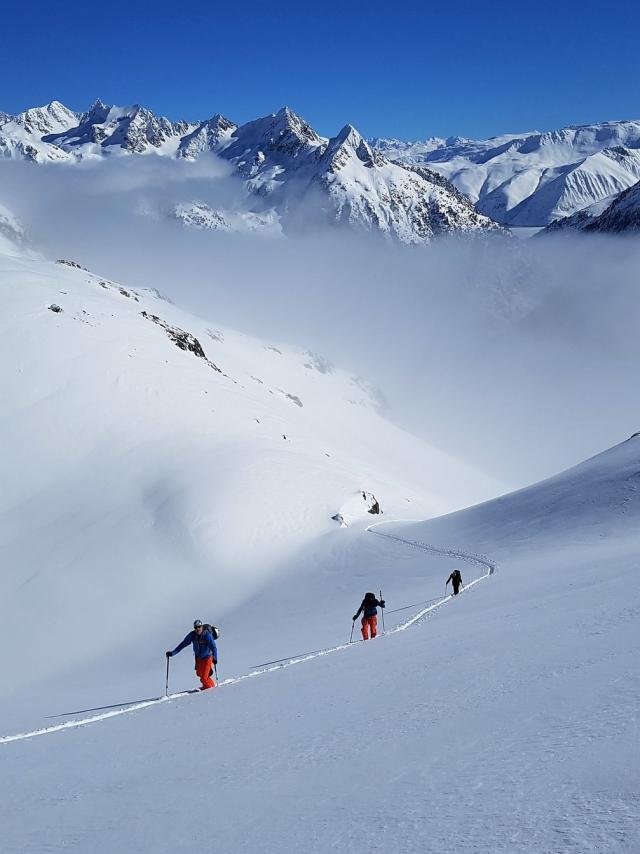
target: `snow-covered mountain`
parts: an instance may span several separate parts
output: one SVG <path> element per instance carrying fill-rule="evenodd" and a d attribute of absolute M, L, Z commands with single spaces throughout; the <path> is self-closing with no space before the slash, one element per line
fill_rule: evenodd
<path fill-rule="evenodd" d="M 618 233 L 640 231 L 640 182 L 622 193 L 598 216 L 586 225 L 584 230 L 589 232 Z"/>
<path fill-rule="evenodd" d="M 37 108 L 32 108 L 13 116 L 0 112 L 0 156 L 13 159 L 22 159 L 35 162 L 57 161 L 68 159 L 61 147 L 44 140 L 44 137 L 63 133 L 78 123 L 80 115 L 70 110 L 56 100 L 47 105 Z"/>
<path fill-rule="evenodd" d="M 635 232 L 640 230 L 640 181 L 618 195 L 606 199 L 588 207 L 569 217 L 553 221 L 541 234 L 552 234 L 561 231 L 572 231 L 611 233 Z"/>
<path fill-rule="evenodd" d="M 200 124 L 191 132 L 182 137 L 176 155 L 190 160 L 196 159 L 203 153 L 216 151 L 223 142 L 227 141 L 236 127 L 231 121 L 217 113 L 213 118 Z"/>
<path fill-rule="evenodd" d="M 188 203 L 180 203 L 173 206 L 172 215 L 184 225 L 190 228 L 231 233 L 251 233 L 266 236 L 282 236 L 282 228 L 280 219 L 273 209 L 268 209 L 263 213 L 229 211 L 218 209 L 213 209 L 204 202 L 195 201 Z"/>
<path fill-rule="evenodd" d="M 472 202 L 430 169 L 406 167 L 390 161 L 374 150 L 351 125 L 346 125 L 334 139 L 321 138 L 305 120 L 288 108 L 238 127 L 220 114 L 202 123 L 173 122 L 138 105 L 125 108 L 108 106 L 99 101 L 81 116 L 56 103 L 0 121 L 0 151 L 7 157 L 41 162 L 58 161 L 70 162 L 112 154 L 154 154 L 193 161 L 205 154 L 230 162 L 240 180 L 238 194 L 249 214 L 279 218 L 286 230 L 300 230 L 314 224 L 345 224 L 411 244 L 427 243 L 436 235 L 454 233 L 481 233 L 499 229 L 489 218 L 477 212 Z"/>
<path fill-rule="evenodd" d="M 556 219 L 569 216 L 605 199 L 616 195 L 636 183 L 640 177 L 640 121 L 618 121 L 563 129 L 544 133 L 534 132 L 518 135 L 507 135 L 479 141 L 456 138 L 428 140 L 424 143 L 377 139 L 372 146 L 391 159 L 404 163 L 424 164 L 441 173 L 476 203 L 478 210 L 502 224 L 514 226 L 543 226 Z"/>
<path fill-rule="evenodd" d="M 237 128 L 219 151 L 220 156 L 232 162 L 251 193 L 262 199 L 265 208 L 276 208 L 289 228 L 299 227 L 310 217 L 358 226 L 370 231 L 380 231 L 407 243 L 424 243 L 437 234 L 459 232 L 480 232 L 497 228 L 490 220 L 478 214 L 471 203 L 447 183 L 436 178 L 428 171 L 402 167 L 377 154 L 352 126 L 346 125 L 336 137 L 328 140 L 319 136 L 303 119 L 286 107 L 277 113 Z"/>
<path fill-rule="evenodd" d="M 84 157 L 117 149 L 127 152 L 141 154 L 153 151 L 166 154 L 175 154 L 183 137 L 191 133 L 195 128 L 194 124 L 186 122 L 173 122 L 163 117 L 157 117 L 149 110 L 138 105 L 127 108 L 108 106 L 97 100 L 89 110 L 80 117 L 76 126 L 68 127 L 62 131 L 48 134 L 43 140 L 69 153 Z"/>

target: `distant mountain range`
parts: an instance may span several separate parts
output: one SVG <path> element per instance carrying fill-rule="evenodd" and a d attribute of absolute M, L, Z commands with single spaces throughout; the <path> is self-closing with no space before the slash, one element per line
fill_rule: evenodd
<path fill-rule="evenodd" d="M 72 111 L 58 101 L 14 115 L 0 113 L 0 156 L 39 163 L 56 162 L 72 163 L 109 156 L 148 155 L 191 161 L 208 154 L 230 163 L 239 182 L 242 210 L 215 210 L 198 198 L 174 207 L 172 216 L 187 226 L 220 231 L 249 231 L 272 235 L 300 231 L 322 223 L 343 224 L 384 235 L 407 244 L 426 244 L 436 235 L 456 233 L 475 234 L 515 227 L 615 231 L 635 230 L 638 226 L 634 212 L 639 192 L 625 196 L 624 217 L 620 217 L 619 197 L 640 182 L 640 120 L 609 122 L 545 132 L 505 135 L 484 140 L 430 138 L 422 143 L 380 138 L 367 141 L 349 124 L 333 138 L 322 137 L 300 116 L 288 108 L 239 126 L 219 113 L 203 122 L 172 121 L 138 105 L 127 107 L 108 106 L 98 100 L 85 114 Z"/>
<path fill-rule="evenodd" d="M 490 218 L 478 212 L 471 201 L 438 173 L 418 165 L 394 163 L 372 148 L 350 124 L 330 139 L 319 136 L 307 122 L 288 108 L 240 126 L 219 115 L 200 123 L 173 122 L 137 105 L 125 108 L 108 106 L 98 101 L 82 115 L 55 101 L 46 106 L 28 110 L 15 116 L 0 114 L 0 155 L 39 163 L 56 162 L 74 163 L 81 160 L 111 156 L 158 154 L 170 158 L 194 160 L 206 153 L 230 162 L 241 181 L 239 194 L 249 200 L 240 217 L 210 208 L 199 199 L 175 209 L 173 214 L 186 225 L 217 230 L 262 230 L 272 233 L 297 231 L 320 223 L 345 224 L 372 232 L 379 232 L 408 245 L 427 243 L 436 235 L 451 233 L 481 233 L 500 229 Z"/>
<path fill-rule="evenodd" d="M 424 165 L 443 175 L 474 202 L 478 210 L 503 225 L 513 227 L 545 227 L 555 222 L 570 227 L 586 225 L 603 231 L 610 220 L 601 220 L 599 225 L 590 221 L 640 180 L 640 121 L 617 121 L 563 129 L 544 133 L 536 132 L 502 136 L 480 141 L 457 138 L 442 139 L 434 138 L 421 142 L 405 142 L 393 139 L 372 139 L 373 148 L 392 160 L 409 165 Z"/>

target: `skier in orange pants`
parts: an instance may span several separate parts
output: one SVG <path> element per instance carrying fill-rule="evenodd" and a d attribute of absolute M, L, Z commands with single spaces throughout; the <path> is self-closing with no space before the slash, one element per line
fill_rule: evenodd
<path fill-rule="evenodd" d="M 367 592 L 356 615 L 354 615 L 353 620 L 354 622 L 362 612 L 363 616 L 361 624 L 363 629 L 361 629 L 363 640 L 368 640 L 370 635 L 374 639 L 377 635 L 377 607 L 385 608 L 385 600 L 378 600 L 372 592 Z"/>

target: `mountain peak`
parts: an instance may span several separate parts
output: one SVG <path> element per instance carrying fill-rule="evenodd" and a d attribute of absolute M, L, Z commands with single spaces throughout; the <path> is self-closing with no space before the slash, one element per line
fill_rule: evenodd
<path fill-rule="evenodd" d="M 281 134 L 292 134 L 296 137 L 303 143 L 320 144 L 322 140 L 312 127 L 297 113 L 287 106 L 284 106 L 273 115 L 274 123 L 274 127 Z"/>
<path fill-rule="evenodd" d="M 101 123 L 105 121 L 112 107 L 104 103 L 98 98 L 85 114 L 83 114 L 81 118 L 81 124 L 90 123 Z"/>
<path fill-rule="evenodd" d="M 340 131 L 334 139 L 340 144 L 348 142 L 357 146 L 362 139 L 362 137 L 352 124 L 347 123 Z"/>
<path fill-rule="evenodd" d="M 374 153 L 369 145 L 353 125 L 347 123 L 336 136 L 330 140 L 323 157 L 330 162 L 330 171 L 336 171 L 342 168 L 354 157 L 361 161 L 366 167 L 380 166 L 384 159 L 379 155 Z"/>
<path fill-rule="evenodd" d="M 12 118 L 16 123 L 23 126 L 27 132 L 42 136 L 49 134 L 66 130 L 74 125 L 79 116 L 56 99 L 45 105 L 28 109 Z"/>

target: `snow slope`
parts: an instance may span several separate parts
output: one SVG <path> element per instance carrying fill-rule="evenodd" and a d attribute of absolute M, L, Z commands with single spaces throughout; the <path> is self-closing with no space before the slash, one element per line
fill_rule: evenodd
<path fill-rule="evenodd" d="M 585 226 L 585 230 L 606 233 L 615 233 L 638 232 L 640 228 L 640 181 L 615 198 L 607 208 Z"/>
<path fill-rule="evenodd" d="M 0 536 L 4 554 L 0 611 L 0 640 L 4 649 L 1 717 L 5 725 L 22 719 L 26 708 L 36 721 L 51 706 L 96 705 L 131 692 L 154 690 L 158 679 L 148 663 L 171 642 L 174 646 L 200 609 L 223 623 L 249 603 L 285 572 L 311 592 L 305 551 L 340 528 L 331 518 L 348 499 L 364 490 L 375 493 L 385 514 L 412 511 L 427 516 L 494 492 L 499 485 L 393 426 L 383 417 L 377 396 L 362 379 L 334 368 L 318 355 L 250 338 L 188 315 L 151 292 L 136 292 L 75 266 L 0 256 L 0 292 L 2 296 L 1 418 L 3 442 Z M 25 668 L 19 637 L 28 619 L 47 637 L 47 668 Z M 236 641 L 227 665 L 244 669 L 257 651 L 249 638 L 248 647 Z M 271 615 L 262 612 L 250 618 L 256 628 Z M 293 620 L 293 639 L 301 627 Z"/>
<path fill-rule="evenodd" d="M 423 164 L 439 172 L 476 203 L 478 210 L 502 224 L 520 227 L 543 226 L 560 217 L 569 216 L 606 198 L 618 194 L 636 182 L 640 176 L 640 121 L 620 121 L 565 128 L 555 131 L 500 136 L 487 140 L 468 140 L 456 138 L 445 140 L 428 140 L 424 143 L 405 143 L 394 140 L 374 140 L 374 147 L 387 157 L 406 164 Z"/>
<path fill-rule="evenodd" d="M 443 583 L 454 564 L 462 567 L 464 581 L 487 574 L 477 563 L 434 553 L 428 545 L 450 536 L 453 543 L 490 550 L 498 570 L 454 599 L 450 597 L 407 629 L 241 680 L 215 691 L 147 706 L 88 726 L 3 744 L 3 831 L 6 850 L 175 852 L 213 844 L 222 851 L 288 851 L 506 852 L 635 852 L 640 844 L 638 785 L 639 614 L 638 553 L 640 530 L 640 437 L 635 437 L 588 462 L 536 486 L 442 519 L 334 530 L 304 554 L 329 584 L 322 599 L 287 584 L 284 598 L 266 591 L 255 603 L 270 610 L 269 631 L 255 631 L 253 641 L 264 662 L 278 658 L 278 646 L 297 607 L 307 617 L 295 653 L 318 649 L 338 632 L 333 613 L 341 614 L 346 636 L 354 600 L 345 596 L 345 575 L 357 575 L 362 590 L 384 577 L 388 628 L 405 623 L 412 610 L 391 613 L 414 602 L 414 614 L 425 610 L 409 593 L 442 600 Z M 229 632 L 220 650 L 230 650 L 236 638 Z M 322 610 L 324 623 L 313 623 L 314 611 Z M 180 687 L 191 682 L 186 667 Z"/>
<path fill-rule="evenodd" d="M 578 231 L 608 233 L 632 233 L 640 229 L 640 181 L 619 194 L 605 199 L 580 211 L 572 216 L 555 220 L 544 229 L 544 234 L 552 234 L 559 231 Z"/>

